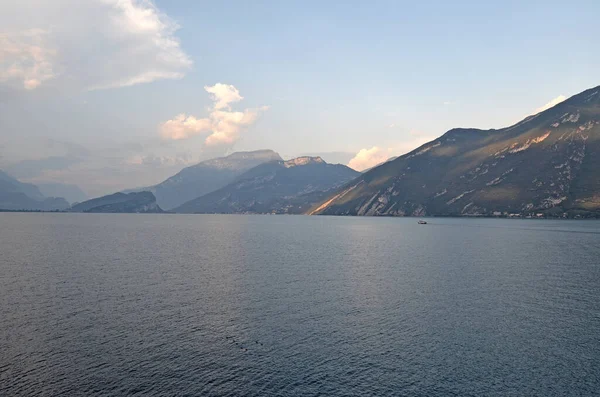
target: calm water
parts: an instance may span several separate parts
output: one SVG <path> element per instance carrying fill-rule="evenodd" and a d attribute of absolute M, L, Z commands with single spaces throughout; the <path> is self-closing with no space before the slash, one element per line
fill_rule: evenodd
<path fill-rule="evenodd" d="M 419 226 L 414 219 L 266 216 L 221 216 L 49 214 L 4 214 L 0 214 L 0 396 L 200 395 L 205 396 L 448 396 L 537 396 L 598 395 L 600 391 L 600 222 L 432 219 L 429 225 Z"/>

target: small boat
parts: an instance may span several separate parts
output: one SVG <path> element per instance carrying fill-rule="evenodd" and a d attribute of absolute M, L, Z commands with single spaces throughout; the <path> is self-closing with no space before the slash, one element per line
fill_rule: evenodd
<path fill-rule="evenodd" d="M 427 222 L 423 220 L 419 220 L 418 223 L 418 224 L 422 225 L 427 224 Z"/>

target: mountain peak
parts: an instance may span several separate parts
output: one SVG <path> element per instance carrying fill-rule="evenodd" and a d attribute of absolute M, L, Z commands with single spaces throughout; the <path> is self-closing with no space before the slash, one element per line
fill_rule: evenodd
<path fill-rule="evenodd" d="M 245 158 L 252 157 L 254 158 L 263 156 L 267 157 L 272 156 L 278 156 L 280 155 L 276 152 L 270 149 L 259 149 L 261 150 L 247 151 L 242 151 L 234 152 L 224 157 L 227 158 Z"/>
<path fill-rule="evenodd" d="M 232 182 L 236 177 L 260 164 L 283 160 L 280 155 L 272 150 L 258 150 L 243 152 L 235 152 L 227 156 L 206 160 L 194 165 L 187 167 L 164 181 L 154 186 L 131 190 L 127 192 L 144 190 L 151 191 L 156 197 L 157 203 L 162 209 L 170 210 L 186 202 L 223 187 Z"/>
<path fill-rule="evenodd" d="M 282 159 L 278 153 L 272 150 L 268 150 L 245 151 L 239 152 L 235 152 L 229 155 L 204 161 L 192 167 L 203 167 L 207 166 L 216 168 L 236 170 L 240 169 L 248 169 L 255 165 L 265 162 L 274 161 L 281 161 Z M 251 163 L 250 167 L 246 166 Z"/>
<path fill-rule="evenodd" d="M 309 164 L 326 164 L 324 160 L 320 157 L 318 156 L 314 157 L 310 156 L 303 156 L 288 160 L 283 163 L 286 168 L 289 168 L 297 166 L 301 166 Z"/>
<path fill-rule="evenodd" d="M 175 212 L 194 213 L 302 213 L 307 210 L 317 202 L 325 198 L 330 190 L 339 187 L 361 174 L 343 165 L 329 165 L 319 157 L 303 156 L 286 161 L 273 161 L 261 164 L 242 174 L 233 182 L 222 188 L 192 200 L 174 209 Z"/>

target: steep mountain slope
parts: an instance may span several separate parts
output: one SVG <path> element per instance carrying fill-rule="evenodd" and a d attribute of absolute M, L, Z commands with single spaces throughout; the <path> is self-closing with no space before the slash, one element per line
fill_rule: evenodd
<path fill-rule="evenodd" d="M 0 170 L 0 209 L 7 210 L 39 210 L 43 211 L 62 210 L 68 208 L 69 204 L 62 197 L 45 197 L 35 185 L 21 182 Z"/>
<path fill-rule="evenodd" d="M 211 159 L 183 169 L 178 173 L 157 185 L 151 187 L 128 190 L 128 192 L 150 191 L 156 196 L 158 205 L 167 210 L 178 206 L 188 201 L 220 188 L 233 181 L 235 177 L 260 164 L 281 159 L 280 155 L 271 150 L 260 150 L 248 152 L 237 152 L 225 157 Z"/>
<path fill-rule="evenodd" d="M 340 186 L 356 177 L 359 173 L 343 165 L 334 165 L 325 163 L 320 157 L 301 157 L 288 161 L 275 161 L 259 165 L 240 176 L 232 183 L 218 190 L 188 202 L 175 210 L 176 212 L 193 213 L 301 213 L 306 211 L 310 206 L 326 197 L 329 190 Z"/>
<path fill-rule="evenodd" d="M 162 209 L 157 205 L 155 196 L 150 192 L 135 192 L 130 194 L 121 193 L 117 193 L 89 200 L 78 204 L 70 208 L 70 212 L 112 213 L 163 213 Z"/>
<path fill-rule="evenodd" d="M 407 154 L 373 169 L 348 184 L 309 212 L 313 214 L 421 216 L 426 215 L 490 215 L 496 212 L 520 214 L 541 213 L 551 216 L 595 216 L 600 210 L 600 86 L 581 93 L 550 109 L 530 117 L 511 127 L 497 130 L 455 129 Z"/>

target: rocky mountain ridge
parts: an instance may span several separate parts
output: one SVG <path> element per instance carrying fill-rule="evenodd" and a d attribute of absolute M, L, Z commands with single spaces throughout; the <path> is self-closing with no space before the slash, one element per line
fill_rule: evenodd
<path fill-rule="evenodd" d="M 355 178 L 359 173 L 343 165 L 328 164 L 319 157 L 305 156 L 285 161 L 274 161 L 257 166 L 236 178 L 234 182 L 222 188 L 190 201 L 175 209 L 174 212 L 193 213 L 272 213 L 291 214 L 304 212 L 312 205 L 328 195 L 329 191 Z"/>
<path fill-rule="evenodd" d="M 192 166 L 185 168 L 173 176 L 154 186 L 127 190 L 125 193 L 145 191 L 152 192 L 156 197 L 158 205 L 167 210 L 174 208 L 188 201 L 218 189 L 233 181 L 235 177 L 260 164 L 281 159 L 280 155 L 271 150 L 258 150 L 249 152 L 236 152 L 227 156 L 204 161 Z"/>
<path fill-rule="evenodd" d="M 528 216 L 532 214 L 546 216 L 595 216 L 600 210 L 600 86 L 576 95 L 546 111 L 529 117 L 510 127 L 498 130 L 455 129 L 405 155 L 372 169 L 346 185 L 308 212 L 312 214 L 348 215 L 421 216 L 431 215 L 444 216 L 484 216 L 489 215 Z"/>

